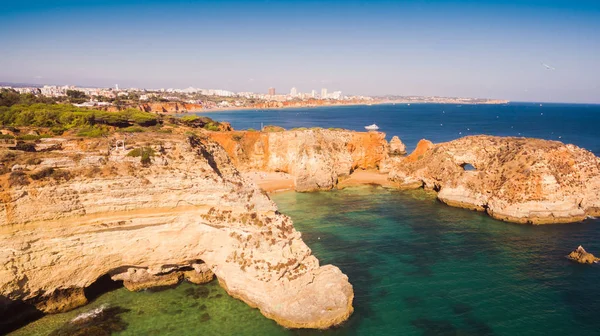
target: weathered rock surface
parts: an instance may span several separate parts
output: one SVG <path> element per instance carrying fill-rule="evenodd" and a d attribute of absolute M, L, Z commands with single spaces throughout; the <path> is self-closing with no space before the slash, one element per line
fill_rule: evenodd
<path fill-rule="evenodd" d="M 392 162 L 389 177 L 403 186 L 412 188 L 421 186 L 438 191 L 438 198 L 449 205 L 484 211 L 495 218 L 511 222 L 539 224 L 576 222 L 584 220 L 588 216 L 597 216 L 600 212 L 600 160 L 590 152 L 572 145 L 566 145 L 560 142 L 535 139 L 486 136 L 469 136 L 449 142 L 434 145 L 424 139 L 419 143 L 415 152 L 405 158 L 396 159 Z M 474 166 L 474 170 L 465 170 L 466 165 Z"/>
<path fill-rule="evenodd" d="M 159 141 L 154 133 L 140 133 L 126 140 L 127 150 L 116 150 L 110 139 L 64 140 L 61 150 L 45 153 L 22 153 L 17 155 L 40 155 L 37 169 L 54 168 L 33 180 L 31 171 L 8 173 L 0 177 L 0 297 L 37 303 L 40 308 L 49 312 L 64 311 L 86 303 L 81 291 L 105 274 L 125 280 L 134 291 L 157 279 L 170 283 L 183 277 L 201 282 L 214 274 L 231 295 L 242 299 L 285 327 L 326 328 L 345 321 L 352 312 L 353 291 L 346 275 L 333 265 L 321 266 L 294 228 L 290 219 L 277 211 L 276 205 L 251 182 L 245 180 L 231 163 L 225 151 L 216 143 L 207 139 L 161 134 Z M 154 153 L 151 164 L 142 165 L 139 157 L 127 156 L 129 149 L 152 146 Z M 196 273 L 194 278 L 188 273 L 192 268 Z M 94 160 L 84 160 L 85 157 L 98 157 Z"/>
<path fill-rule="evenodd" d="M 388 156 L 389 145 L 385 139 L 385 134 L 378 132 L 357 132 L 342 130 L 333 130 L 314 128 L 288 131 L 256 132 L 241 131 L 235 132 L 220 132 L 210 133 L 212 138 L 223 146 L 236 166 L 241 171 L 285 172 L 294 176 L 296 191 L 307 191 L 323 189 L 330 189 L 336 186 L 339 178 L 349 175 L 354 169 L 370 169 L 377 168 Z"/>
<path fill-rule="evenodd" d="M 600 262 L 600 258 L 596 258 L 593 254 L 589 253 L 581 246 L 579 246 L 579 247 L 570 253 L 567 257 L 569 259 L 576 262 L 584 264 L 591 264 Z"/>

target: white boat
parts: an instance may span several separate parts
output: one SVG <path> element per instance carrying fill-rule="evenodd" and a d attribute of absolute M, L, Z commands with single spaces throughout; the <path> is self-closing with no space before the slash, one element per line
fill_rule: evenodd
<path fill-rule="evenodd" d="M 377 130 L 380 128 L 375 124 L 371 124 L 373 125 L 365 126 L 365 130 L 366 129 L 370 131 L 373 130 Z"/>

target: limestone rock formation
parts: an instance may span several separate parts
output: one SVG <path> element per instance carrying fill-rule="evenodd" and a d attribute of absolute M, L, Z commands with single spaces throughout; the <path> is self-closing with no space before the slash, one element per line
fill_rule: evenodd
<path fill-rule="evenodd" d="M 570 253 L 567 257 L 569 259 L 576 262 L 584 264 L 591 264 L 600 262 L 600 258 L 596 258 L 593 254 L 589 253 L 581 246 L 579 246 L 579 247 Z"/>
<path fill-rule="evenodd" d="M 251 132 L 246 131 L 230 132 L 216 132 L 209 134 L 212 138 L 223 146 L 236 166 L 241 171 L 252 171 L 285 172 L 294 176 L 296 191 L 307 191 L 323 189 L 330 189 L 336 186 L 339 178 L 349 175 L 354 169 L 368 169 L 379 168 L 380 164 L 388 157 L 389 146 L 385 138 L 385 134 L 378 132 L 357 132 L 342 130 L 332 130 L 315 128 L 285 131 L 267 132 Z"/>
<path fill-rule="evenodd" d="M 537 224 L 574 222 L 583 220 L 588 216 L 597 216 L 600 212 L 600 160 L 590 152 L 572 145 L 566 145 L 560 142 L 535 139 L 486 136 L 470 136 L 448 142 L 434 145 L 427 141 L 422 140 L 412 154 L 403 159 L 394 162 L 388 177 L 405 187 L 423 187 L 438 191 L 438 198 L 449 205 L 484 211 L 495 218 L 511 222 Z M 467 167 L 474 167 L 470 171 Z"/>
<path fill-rule="evenodd" d="M 29 302 L 48 312 L 64 311 L 86 303 L 84 289 L 105 275 L 124 280 L 128 288 L 136 290 L 159 284 L 171 284 L 184 278 L 194 282 L 203 282 L 215 275 L 228 293 L 243 300 L 285 327 L 326 328 L 345 321 L 352 312 L 353 290 L 346 276 L 335 265 L 320 266 L 288 217 L 278 212 L 275 204 L 251 182 L 240 175 L 221 146 L 206 138 L 169 134 L 137 133 L 125 141 L 126 150 L 118 149 L 112 139 L 47 139 L 61 144 L 61 149 L 43 153 L 1 152 L 2 163 L 9 165 L 20 164 L 25 169 L 1 175 L 0 182 L 0 297 Z M 149 161 L 129 153 L 142 147 L 152 156 Z"/>
<path fill-rule="evenodd" d="M 390 152 L 389 150 L 390 155 L 405 155 L 406 153 L 406 147 L 404 143 L 397 137 L 399 136 L 393 136 L 389 143 L 390 147 Z"/>

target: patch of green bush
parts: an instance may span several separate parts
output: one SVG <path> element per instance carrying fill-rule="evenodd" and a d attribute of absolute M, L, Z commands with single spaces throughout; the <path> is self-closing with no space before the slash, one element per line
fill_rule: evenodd
<path fill-rule="evenodd" d="M 200 119 L 198 116 L 194 115 L 187 115 L 180 118 L 182 122 L 192 122 L 197 120 Z"/>
<path fill-rule="evenodd" d="M 30 175 L 30 177 L 34 180 L 40 180 L 46 178 L 51 178 L 58 181 L 63 180 L 67 181 L 71 179 L 71 175 L 68 171 L 49 167 L 47 168 L 41 169 L 41 170 Z"/>
<path fill-rule="evenodd" d="M 130 151 L 127 155 L 127 156 L 132 157 L 141 157 L 145 154 L 147 154 L 149 156 L 153 156 L 156 154 L 153 148 L 149 147 L 139 147 Z"/>
<path fill-rule="evenodd" d="M 117 132 L 121 132 L 128 133 L 126 132 L 134 133 L 143 132 L 145 131 L 144 128 L 143 128 L 139 126 L 129 126 L 131 127 L 122 128 L 117 130 Z"/>
<path fill-rule="evenodd" d="M 219 131 L 219 127 L 218 124 L 210 122 L 210 123 L 205 124 L 203 128 L 210 131 Z"/>
<path fill-rule="evenodd" d="M 39 140 L 42 138 L 47 138 L 52 136 L 48 135 L 41 135 L 29 134 L 25 134 L 27 135 L 23 135 L 17 136 L 17 140 L 32 141 Z"/>
<path fill-rule="evenodd" d="M 14 171 L 13 173 L 12 171 L 8 179 L 10 187 L 11 186 L 22 186 L 27 185 L 29 184 L 29 180 L 27 176 L 24 172 L 20 171 Z"/>
<path fill-rule="evenodd" d="M 101 137 L 107 134 L 108 130 L 102 127 L 96 126 L 90 126 L 82 128 L 77 132 L 77 136 L 86 137 L 93 137 L 91 138 Z"/>
<path fill-rule="evenodd" d="M 0 139 L 14 139 L 16 138 L 12 135 L 8 134 L 0 134 Z"/>
<path fill-rule="evenodd" d="M 110 112 L 85 109 L 66 104 L 34 104 L 30 105 L 14 105 L 0 108 L 0 124 L 7 126 L 24 126 L 47 127 L 66 130 L 76 127 L 91 126 L 99 124 L 120 127 L 127 127 L 135 125 L 142 126 L 152 126 L 158 124 L 158 117 L 152 113 L 144 112 L 134 109 L 128 109 L 117 112 Z"/>

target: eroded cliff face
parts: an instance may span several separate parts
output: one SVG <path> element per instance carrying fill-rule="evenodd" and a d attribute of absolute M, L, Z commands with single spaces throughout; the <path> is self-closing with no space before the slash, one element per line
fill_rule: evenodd
<path fill-rule="evenodd" d="M 214 274 L 231 295 L 241 299 L 284 326 L 296 328 L 326 328 L 345 321 L 352 312 L 353 291 L 346 275 L 333 265 L 321 266 L 294 228 L 291 219 L 278 212 L 275 204 L 251 182 L 243 179 L 224 151 L 217 143 L 205 138 L 160 134 L 160 141 L 156 135 L 143 133 L 125 139 L 127 150 L 116 149 L 114 139 L 85 140 L 69 139 L 45 139 L 38 147 L 53 147 L 53 151 L 42 153 L 22 153 L 17 155 L 36 155 L 28 163 L 14 166 L 12 172 L 2 176 L 0 200 L 0 296 L 13 300 L 25 300 L 48 312 L 64 311 L 86 303 L 83 289 L 105 274 L 128 282 L 132 290 L 143 288 L 146 281 L 169 281 L 182 276 L 201 283 Z M 141 157 L 125 155 L 137 147 Z M 150 162 L 142 160 L 144 151 L 150 154 Z"/>
<path fill-rule="evenodd" d="M 141 111 L 156 113 L 164 113 L 168 114 L 172 113 L 174 114 L 179 113 L 196 112 L 204 110 L 201 104 L 190 103 L 172 102 L 158 102 L 154 103 L 142 103 L 134 105 L 130 105 L 121 107 L 117 106 L 109 106 L 98 108 L 110 112 L 117 112 L 123 109 L 132 107 L 140 110 Z"/>
<path fill-rule="evenodd" d="M 298 130 L 267 132 L 238 131 L 234 132 L 216 132 L 210 134 L 211 138 L 221 144 L 240 171 L 261 171 L 290 173 L 294 178 L 296 191 L 307 191 L 323 189 L 331 189 L 336 186 L 339 179 L 347 176 L 356 169 L 378 169 L 381 163 L 388 157 L 389 146 L 385 138 L 385 134 L 378 132 L 357 132 L 342 130 L 331 130 L 315 128 Z"/>
<path fill-rule="evenodd" d="M 560 142 L 537 139 L 484 136 L 470 136 L 445 143 L 435 145 L 423 139 L 419 144 L 415 152 L 405 158 L 397 159 L 391 164 L 390 178 L 406 187 L 425 187 L 438 191 L 438 198 L 449 205 L 487 212 L 495 218 L 512 222 L 537 224 L 574 222 L 583 220 L 588 216 L 600 215 L 600 160 L 590 152 L 572 145 L 566 145 Z"/>

